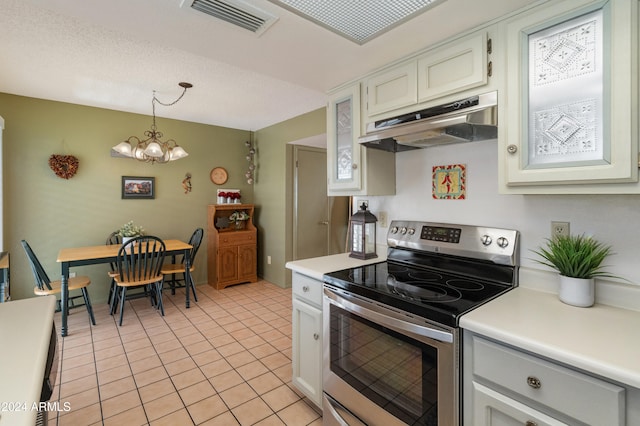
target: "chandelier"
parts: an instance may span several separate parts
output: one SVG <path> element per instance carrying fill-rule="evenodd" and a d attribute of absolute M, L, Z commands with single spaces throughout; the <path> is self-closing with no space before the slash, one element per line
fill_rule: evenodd
<path fill-rule="evenodd" d="M 162 141 L 163 133 L 157 130 L 156 122 L 155 107 L 156 102 L 164 106 L 171 106 L 177 103 L 184 95 L 189 88 L 193 87 L 191 83 L 181 82 L 178 85 L 183 88 L 182 94 L 174 101 L 170 103 L 164 103 L 158 100 L 154 90 L 152 101 L 152 105 L 153 119 L 151 129 L 144 132 L 145 139 L 141 141 L 138 137 L 133 136 L 113 147 L 113 150 L 126 157 L 135 159 L 139 161 L 153 163 L 165 163 L 183 158 L 189 155 L 183 148 L 179 146 L 175 140 L 170 139 L 165 142 Z"/>

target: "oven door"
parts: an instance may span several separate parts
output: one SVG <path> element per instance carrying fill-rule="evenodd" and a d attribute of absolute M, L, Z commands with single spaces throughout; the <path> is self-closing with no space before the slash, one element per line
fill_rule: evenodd
<path fill-rule="evenodd" d="M 433 425 L 446 426 L 457 425 L 459 420 L 459 371 L 456 363 L 458 346 L 457 330 L 432 325 L 422 318 L 414 317 L 342 290 L 325 285 L 323 301 L 323 323 L 324 341 L 323 356 L 324 424 L 352 425 L 356 424 L 383 425 Z"/>

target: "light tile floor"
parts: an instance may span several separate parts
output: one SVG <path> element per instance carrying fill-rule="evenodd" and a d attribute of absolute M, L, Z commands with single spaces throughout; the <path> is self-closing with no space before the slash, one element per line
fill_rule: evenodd
<path fill-rule="evenodd" d="M 126 303 L 122 327 L 117 326 L 117 316 L 109 316 L 107 304 L 94 304 L 97 326 L 90 326 L 85 308 L 74 309 L 69 317 L 69 335 L 59 341 L 60 363 L 55 391 L 51 401 L 59 401 L 60 411 L 49 411 L 49 424 L 54 426 L 89 425 L 299 425 L 322 425 L 322 419 L 318 409 L 291 385 L 291 289 L 283 289 L 261 280 L 257 283 L 236 285 L 220 291 L 206 285 L 197 287 L 198 302 L 185 309 L 184 289 L 178 289 L 174 297 L 168 290 L 164 292 L 165 316 L 150 306 L 149 299 L 137 299 Z M 60 313 L 55 316 L 58 332 L 60 328 Z"/>

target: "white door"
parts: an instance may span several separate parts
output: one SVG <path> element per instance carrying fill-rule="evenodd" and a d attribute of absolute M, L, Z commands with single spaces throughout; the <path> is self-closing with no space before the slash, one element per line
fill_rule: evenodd
<path fill-rule="evenodd" d="M 297 145 L 294 148 L 294 201 L 293 260 L 303 259 L 344 252 L 348 222 L 349 197 L 327 197 L 327 182 L 326 149 Z"/>

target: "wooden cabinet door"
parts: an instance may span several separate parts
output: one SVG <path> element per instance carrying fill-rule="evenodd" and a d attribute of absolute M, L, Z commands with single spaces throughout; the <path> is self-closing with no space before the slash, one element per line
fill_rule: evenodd
<path fill-rule="evenodd" d="M 503 24 L 508 61 L 506 71 L 506 99 L 501 99 L 499 150 L 501 193 L 640 193 L 638 182 L 638 70 L 637 66 L 638 46 L 638 0 L 623 0 L 607 2 L 593 2 L 589 0 L 555 1 L 518 15 Z M 550 41 L 557 40 L 557 46 L 555 55 L 546 55 Z M 580 60 L 570 61 L 572 56 L 564 54 L 570 50 L 581 53 Z M 590 35 L 579 38 L 579 45 L 572 41 L 574 33 Z M 591 78 L 601 81 L 601 88 L 586 82 Z M 549 106 L 535 101 L 541 98 L 549 100 Z M 532 87 L 538 91 L 537 97 L 531 98 Z"/>
<path fill-rule="evenodd" d="M 483 31 L 469 37 L 451 42 L 426 54 L 418 60 L 417 70 L 418 76 L 417 80 L 418 102 L 424 102 L 457 92 L 488 84 L 488 70 L 487 33 Z"/>
<path fill-rule="evenodd" d="M 361 190 L 361 152 L 357 139 L 360 135 L 360 88 L 359 83 L 330 95 L 327 111 L 327 139 L 328 187 L 329 191 L 357 190 Z"/>
<path fill-rule="evenodd" d="M 322 407 L 322 310 L 303 302 L 294 297 L 292 303 L 293 308 L 292 327 L 292 383 L 317 405 Z"/>
<path fill-rule="evenodd" d="M 237 255 L 238 259 L 238 279 L 250 279 L 256 276 L 257 258 L 257 253 L 256 246 L 252 244 L 253 245 L 242 245 L 238 247 Z"/>
<path fill-rule="evenodd" d="M 218 282 L 224 283 L 222 282 L 234 281 L 238 279 L 238 253 L 237 246 L 231 246 L 229 247 L 221 247 L 218 251 Z"/>
<path fill-rule="evenodd" d="M 468 423 L 479 426 L 520 426 L 524 425 L 551 426 L 566 426 L 566 423 L 561 422 L 549 416 L 478 383 L 473 382 L 473 401 L 474 407 L 473 418 Z"/>
<path fill-rule="evenodd" d="M 417 102 L 417 69 L 415 60 L 403 65 L 381 73 L 377 74 L 369 79 L 366 84 L 367 90 L 367 115 L 370 117 L 378 114 L 414 104 Z"/>

